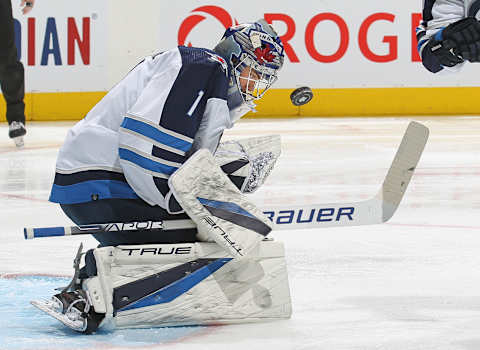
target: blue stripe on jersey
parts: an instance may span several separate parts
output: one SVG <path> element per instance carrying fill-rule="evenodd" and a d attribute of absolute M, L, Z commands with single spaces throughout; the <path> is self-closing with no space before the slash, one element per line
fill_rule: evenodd
<path fill-rule="evenodd" d="M 423 39 L 419 41 L 417 47 L 417 51 L 420 51 L 421 46 L 426 42 L 429 40 L 427 39 Z"/>
<path fill-rule="evenodd" d="M 143 168 L 155 172 L 170 175 L 179 168 L 171 166 L 158 162 L 154 161 L 148 158 L 142 156 L 136 153 L 124 148 L 119 148 L 119 157 L 124 160 L 129 161 Z"/>
<path fill-rule="evenodd" d="M 253 218 L 257 218 L 236 204 L 231 202 L 226 202 L 211 200 L 199 197 L 196 198 L 201 202 L 202 205 L 220 209 L 230 212 L 246 216 Z"/>
<path fill-rule="evenodd" d="M 125 117 L 120 127 L 133 131 L 149 138 L 167 146 L 186 152 L 191 148 L 191 143 L 161 131 L 154 127 L 146 123 L 127 117 Z"/>
<path fill-rule="evenodd" d="M 443 31 L 445 28 L 443 27 L 441 28 L 437 31 L 437 32 L 434 37 L 436 41 L 442 41 L 443 39 Z"/>
<path fill-rule="evenodd" d="M 93 180 L 65 186 L 53 185 L 50 196 L 49 201 L 62 204 L 72 204 L 89 202 L 93 200 L 98 200 L 115 198 L 128 199 L 138 199 L 139 197 L 127 183 L 113 180 Z"/>
<path fill-rule="evenodd" d="M 417 42 L 420 40 L 426 35 L 426 31 L 423 29 L 419 29 L 421 30 L 418 30 L 416 34 Z"/>

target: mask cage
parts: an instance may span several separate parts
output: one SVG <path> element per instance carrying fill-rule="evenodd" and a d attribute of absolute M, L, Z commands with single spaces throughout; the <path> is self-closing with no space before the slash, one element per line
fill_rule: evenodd
<path fill-rule="evenodd" d="M 258 62 L 246 54 L 242 54 L 241 59 L 237 62 L 233 68 L 236 83 L 244 101 L 246 102 L 261 99 L 265 93 L 275 82 L 278 79 L 277 74 L 277 70 L 264 65 L 259 64 Z M 247 71 L 249 73 L 242 76 L 242 72 Z M 242 89 L 242 85 L 244 85 L 245 89 Z"/>

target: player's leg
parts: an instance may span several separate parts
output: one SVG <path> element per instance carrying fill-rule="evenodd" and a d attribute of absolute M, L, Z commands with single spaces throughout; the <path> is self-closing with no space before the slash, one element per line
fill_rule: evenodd
<path fill-rule="evenodd" d="M 175 215 L 169 214 L 163 209 L 157 206 L 152 206 L 140 199 L 106 199 L 77 204 L 62 204 L 61 207 L 67 216 L 77 225 L 83 225 L 105 223 L 115 223 L 141 221 L 154 221 L 184 219 L 189 217 L 185 214 L 181 214 Z M 93 235 L 103 246 L 125 244 L 175 243 L 190 242 L 196 241 L 196 229 L 184 229 L 182 230 L 149 230 L 129 232 L 116 231 Z"/>
<path fill-rule="evenodd" d="M 85 254 L 85 267 L 80 270 L 77 256 L 76 273 L 70 286 L 47 302 L 35 302 L 34 305 L 56 318 L 71 328 L 81 332 L 90 332 L 100 325 L 103 315 L 116 326 L 125 327 L 180 325 L 219 323 L 248 322 L 289 317 L 291 312 L 290 300 L 283 247 L 280 243 L 265 241 L 265 237 L 271 230 L 268 219 L 234 186 L 207 150 L 199 150 L 170 178 L 170 185 L 179 202 L 198 227 L 198 238 L 216 243 L 203 243 L 139 245 L 111 247 L 98 248 Z M 153 219 L 144 212 L 129 210 L 134 219 Z M 120 205 L 116 209 L 126 210 L 125 206 Z M 81 215 L 96 215 L 86 212 Z"/>
<path fill-rule="evenodd" d="M 15 45 L 14 24 L 12 14 L 11 1 L 7 0 L 0 0 L 0 81 L 1 87 L 7 106 L 7 110 L 6 117 L 9 124 L 9 137 L 14 139 L 18 147 L 23 146 L 23 136 L 26 132 L 25 126 L 24 83 L 24 69 L 23 65 L 17 58 L 17 50 Z"/>
<path fill-rule="evenodd" d="M 61 293 L 49 301 L 31 302 L 37 307 L 79 332 L 90 333 L 99 326 L 124 328 L 130 327 L 181 326 L 255 322 L 289 318 L 291 314 L 291 303 L 283 244 L 272 241 L 261 241 L 254 252 L 242 260 L 233 259 L 216 243 L 202 243 L 141 245 L 97 248 L 85 260 L 89 273 L 81 278 L 75 290 Z"/>

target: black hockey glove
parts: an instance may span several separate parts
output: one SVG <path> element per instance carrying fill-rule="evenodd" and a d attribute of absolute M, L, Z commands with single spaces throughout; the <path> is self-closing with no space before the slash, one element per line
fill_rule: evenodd
<path fill-rule="evenodd" d="M 472 62 L 480 62 L 480 22 L 473 17 L 468 17 L 451 24 L 441 31 L 436 34 L 429 46 L 432 52 L 443 66 L 451 67 L 466 60 Z"/>
<path fill-rule="evenodd" d="M 427 45 L 426 49 L 430 49 L 433 54 L 441 65 L 448 67 L 453 67 L 460 63 L 465 62 L 462 58 L 458 56 L 454 53 L 453 49 L 449 49 L 443 46 L 441 42 L 432 38 Z"/>

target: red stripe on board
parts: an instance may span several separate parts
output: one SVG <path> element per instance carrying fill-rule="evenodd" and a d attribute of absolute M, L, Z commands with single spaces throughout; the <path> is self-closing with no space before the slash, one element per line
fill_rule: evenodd
<path fill-rule="evenodd" d="M 10 194 L 2 193 L 0 193 L 0 197 L 6 198 L 7 199 L 11 198 L 23 200 L 39 202 L 45 203 L 49 203 L 49 201 L 45 199 L 41 199 L 29 197 L 27 196 Z"/>

